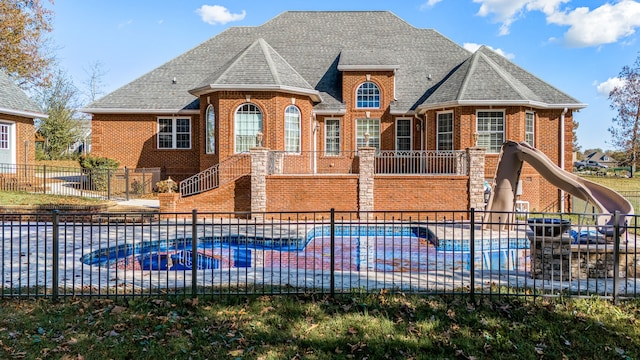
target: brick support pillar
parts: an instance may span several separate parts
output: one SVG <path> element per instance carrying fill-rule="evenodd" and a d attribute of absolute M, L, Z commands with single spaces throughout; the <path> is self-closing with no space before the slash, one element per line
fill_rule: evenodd
<path fill-rule="evenodd" d="M 474 147 L 466 149 L 468 157 L 469 163 L 469 208 L 474 208 L 478 210 L 484 210 L 485 203 L 484 202 L 484 192 L 485 170 L 485 156 L 486 150 L 483 148 Z M 477 215 L 478 219 L 477 220 L 481 219 L 481 215 Z"/>
<path fill-rule="evenodd" d="M 250 149 L 251 163 L 251 210 L 253 218 L 259 220 L 263 219 L 263 213 L 266 212 L 267 199 L 266 186 L 267 166 L 269 149 L 260 147 Z"/>
<path fill-rule="evenodd" d="M 358 199 L 359 205 L 359 215 L 360 219 L 369 219 L 374 216 L 370 212 L 374 210 L 374 196 L 375 154 L 376 149 L 372 147 L 363 147 L 358 149 L 359 163 L 359 195 Z"/>

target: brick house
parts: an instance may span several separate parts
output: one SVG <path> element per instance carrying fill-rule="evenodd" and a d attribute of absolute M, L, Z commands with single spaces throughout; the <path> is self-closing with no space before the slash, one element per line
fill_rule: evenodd
<path fill-rule="evenodd" d="M 3 164 L 1 172 L 15 172 L 15 166 L 4 166 L 4 164 L 9 164 L 14 165 L 19 163 L 26 164 L 32 164 L 35 160 L 35 141 L 34 118 L 46 118 L 39 106 L 28 97 L 5 72 L 0 70 L 0 164 Z"/>
<path fill-rule="evenodd" d="M 508 139 L 528 142 L 543 151 L 561 167 L 571 169 L 573 113 L 586 106 L 484 46 L 473 54 L 433 30 L 416 28 L 389 12 L 286 12 L 258 27 L 233 27 L 82 109 L 92 115 L 92 152 L 96 155 L 114 158 L 129 167 L 161 167 L 165 176 L 180 181 L 180 194 L 163 198 L 161 208 L 170 210 L 251 211 L 360 210 L 464 210 L 483 207 L 484 180 L 493 178 L 502 142 Z M 522 199 L 530 202 L 531 208 L 540 210 L 560 205 L 560 192 L 526 165 L 522 175 Z"/>

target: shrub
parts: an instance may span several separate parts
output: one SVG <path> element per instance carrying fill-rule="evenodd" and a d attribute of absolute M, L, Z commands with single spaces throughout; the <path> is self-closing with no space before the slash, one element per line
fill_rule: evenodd
<path fill-rule="evenodd" d="M 157 191 L 160 193 L 171 193 L 178 192 L 179 186 L 180 185 L 169 177 L 167 180 L 163 180 L 156 183 Z"/>
<path fill-rule="evenodd" d="M 88 155 L 84 155 L 79 158 L 79 163 L 85 173 L 87 173 L 89 178 L 89 185 L 90 189 L 102 191 L 108 190 L 109 178 L 114 173 L 109 170 L 116 170 L 119 166 L 119 162 L 113 159 Z"/>

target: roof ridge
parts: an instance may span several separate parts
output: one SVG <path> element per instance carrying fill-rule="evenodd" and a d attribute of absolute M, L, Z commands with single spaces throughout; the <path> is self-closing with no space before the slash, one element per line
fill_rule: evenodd
<path fill-rule="evenodd" d="M 477 51 L 476 51 L 464 62 L 468 61 L 470 62 L 469 67 L 466 72 L 464 76 L 464 78 L 458 91 L 455 98 L 457 99 L 461 99 L 463 93 L 464 94 L 465 93 L 469 82 L 470 82 L 471 76 L 471 75 L 474 71 L 476 67 L 477 61 Z"/>
<path fill-rule="evenodd" d="M 276 84 L 282 85 L 279 74 L 277 70 L 273 59 L 269 50 L 270 49 L 276 51 L 268 44 L 264 38 L 258 38 L 257 42 L 258 42 L 265 57 L 267 64 Z"/>

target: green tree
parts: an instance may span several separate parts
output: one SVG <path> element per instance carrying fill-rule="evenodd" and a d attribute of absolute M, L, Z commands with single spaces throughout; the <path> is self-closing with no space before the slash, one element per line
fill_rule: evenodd
<path fill-rule="evenodd" d="M 50 85 L 42 88 L 38 95 L 38 99 L 42 107 L 48 115 L 48 118 L 40 121 L 37 125 L 38 129 L 45 139 L 45 152 L 48 158 L 53 159 L 63 158 L 68 147 L 78 140 L 80 122 L 75 118 L 76 112 L 75 110 L 78 106 L 78 91 L 71 80 L 63 71 L 59 70 L 55 75 Z"/>
<path fill-rule="evenodd" d="M 640 126 L 640 56 L 638 56 L 632 66 L 624 66 L 619 74 L 619 78 L 623 81 L 622 85 L 616 87 L 610 92 L 609 97 L 611 103 L 610 107 L 617 112 L 617 116 L 613 120 L 613 124 L 609 129 L 613 139 L 613 145 L 630 155 L 631 175 L 633 178 L 637 164 Z"/>
<path fill-rule="evenodd" d="M 32 85 L 37 87 L 48 83 L 50 79 L 50 67 L 55 60 L 49 53 L 48 39 L 45 35 L 52 30 L 53 11 L 44 7 L 45 0 L 0 0 L 0 55 L 0 68 L 5 69 L 7 73 L 19 79 L 19 85 L 26 87 Z M 52 5 L 54 0 L 48 0 Z"/>

